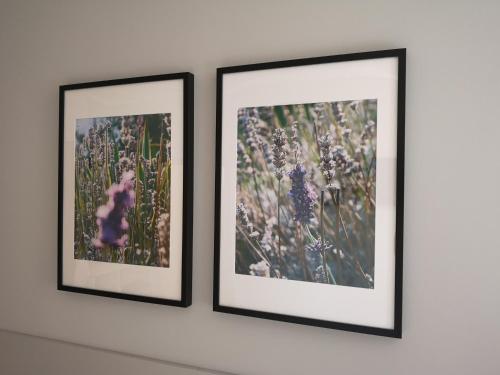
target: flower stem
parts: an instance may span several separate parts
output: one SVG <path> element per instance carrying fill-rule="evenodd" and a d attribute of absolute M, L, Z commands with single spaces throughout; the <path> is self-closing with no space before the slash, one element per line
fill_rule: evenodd
<path fill-rule="evenodd" d="M 255 165 L 252 159 L 252 176 L 255 187 L 257 197 L 257 201 L 263 218 L 265 219 L 265 212 L 263 207 L 261 198 L 260 194 L 260 190 L 259 185 L 257 181 Z"/>
<path fill-rule="evenodd" d="M 281 274 L 284 275 L 286 274 L 285 269 L 285 263 L 284 265 L 281 249 L 281 240 L 282 234 L 281 229 L 280 214 L 281 206 L 280 208 L 281 202 L 281 179 L 279 179 L 278 182 L 277 203 L 277 214 L 278 236 L 278 250 L 277 252 L 279 260 Z"/>
<path fill-rule="evenodd" d="M 253 244 L 251 239 L 247 236 L 242 228 L 238 225 L 237 226 L 238 231 L 242 234 L 245 239 L 250 246 L 261 259 L 269 266 L 270 270 L 270 272 L 274 274 L 277 278 L 278 276 L 274 268 L 268 257 L 265 255 L 265 251 L 259 246 L 261 245 L 256 242 L 257 246 L 261 249 L 259 249 Z"/>
<path fill-rule="evenodd" d="M 336 210 L 336 217 L 335 234 L 337 242 L 337 247 L 339 247 L 340 233 L 340 224 L 342 224 L 343 231 L 346 238 L 347 245 L 350 253 L 353 257 L 355 262 L 357 272 L 361 275 L 368 287 L 371 287 L 371 283 L 366 279 L 366 275 L 362 267 L 360 262 L 353 249 L 352 243 L 347 231 L 344 221 L 340 212 L 340 192 L 337 188 L 334 192 L 331 188 L 329 191 L 332 197 Z M 340 258 L 338 250 L 336 256 L 336 257 L 340 265 Z"/>
<path fill-rule="evenodd" d="M 299 257 L 301 260 L 302 265 L 304 274 L 304 280 L 307 281 L 311 281 L 313 280 L 310 272 L 307 266 L 307 264 L 305 254 L 303 235 L 302 225 L 298 220 L 296 223 L 296 228 L 297 242 Z"/>
<path fill-rule="evenodd" d="M 323 223 L 324 215 L 324 190 L 321 190 L 320 197 L 320 225 L 321 247 L 322 263 L 324 274 L 326 277 L 327 283 L 330 283 L 330 279 L 329 274 L 327 270 L 326 259 L 326 255 L 324 239 L 324 227 Z"/>

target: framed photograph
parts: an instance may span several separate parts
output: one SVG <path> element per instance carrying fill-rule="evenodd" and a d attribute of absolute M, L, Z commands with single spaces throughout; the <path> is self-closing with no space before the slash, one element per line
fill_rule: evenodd
<path fill-rule="evenodd" d="M 188 73 L 162 75 L 65 85 L 60 87 L 59 140 L 59 210 L 58 233 L 58 289 L 75 292 L 153 303 L 186 307 L 191 304 L 193 156 L 193 75 Z"/>
<path fill-rule="evenodd" d="M 214 311 L 392 337 L 401 337 L 402 313 L 403 201 L 404 164 L 405 49 L 398 49 L 219 68 L 217 72 L 217 122 Z"/>

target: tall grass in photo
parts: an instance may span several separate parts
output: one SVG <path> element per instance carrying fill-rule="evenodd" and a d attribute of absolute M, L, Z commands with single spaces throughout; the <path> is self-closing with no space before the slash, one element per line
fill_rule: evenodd
<path fill-rule="evenodd" d="M 235 269 L 238 274 L 367 288 L 374 288 L 375 214 L 376 204 L 376 143 L 377 101 L 372 99 L 363 100 L 242 108 L 238 111 L 236 239 Z"/>
<path fill-rule="evenodd" d="M 150 266 L 169 267 L 170 255 L 170 182 L 171 160 L 170 146 L 171 136 L 171 121 L 170 114 L 147 114 L 141 115 L 78 119 L 76 123 L 74 254 L 75 259 Z"/>

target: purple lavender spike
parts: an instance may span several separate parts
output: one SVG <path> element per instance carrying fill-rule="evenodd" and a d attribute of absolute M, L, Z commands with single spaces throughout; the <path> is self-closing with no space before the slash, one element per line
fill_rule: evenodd
<path fill-rule="evenodd" d="M 99 228 L 98 238 L 93 240 L 95 246 L 101 248 L 106 245 L 122 247 L 125 246 L 128 239 L 126 232 L 129 226 L 126 217 L 126 211 L 135 204 L 135 196 L 133 179 L 135 175 L 131 170 L 123 174 L 120 184 L 113 184 L 106 192 L 109 197 L 108 202 L 104 205 L 99 207 L 96 212 L 97 220 L 97 224 Z"/>
<path fill-rule="evenodd" d="M 308 224 L 313 216 L 313 209 L 318 196 L 315 193 L 306 178 L 306 171 L 304 166 L 299 162 L 288 174 L 292 182 L 292 187 L 288 194 L 292 200 L 295 208 L 295 214 L 294 219 L 303 224 Z"/>

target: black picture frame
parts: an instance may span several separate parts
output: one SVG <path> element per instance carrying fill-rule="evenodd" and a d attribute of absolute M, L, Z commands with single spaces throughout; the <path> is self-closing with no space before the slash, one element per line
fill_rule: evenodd
<path fill-rule="evenodd" d="M 216 164 L 215 187 L 214 252 L 213 308 L 214 311 L 312 326 L 397 338 L 402 338 L 403 245 L 404 197 L 404 155 L 405 133 L 405 97 L 406 49 L 385 50 L 328 56 L 234 66 L 218 68 L 217 73 L 216 131 Z M 397 103 L 397 129 L 396 194 L 395 262 L 394 307 L 394 324 L 392 329 L 330 321 L 262 311 L 253 310 L 221 305 L 219 299 L 220 281 L 221 202 L 222 141 L 223 88 L 223 79 L 225 74 L 303 66 L 330 63 L 394 57 L 398 60 Z"/>
<path fill-rule="evenodd" d="M 57 286 L 58 290 L 126 300 L 187 308 L 192 302 L 192 273 L 193 213 L 193 136 L 194 74 L 187 72 L 146 76 L 62 85 L 59 88 L 59 149 L 58 172 L 58 245 L 57 268 Z M 183 80 L 183 187 L 182 194 L 183 198 L 182 207 L 182 254 L 181 299 L 177 300 L 132 294 L 114 292 L 108 291 L 71 286 L 63 284 L 63 225 L 64 167 L 65 93 L 72 90 L 76 90 L 109 86 L 136 84 L 171 80 Z"/>

